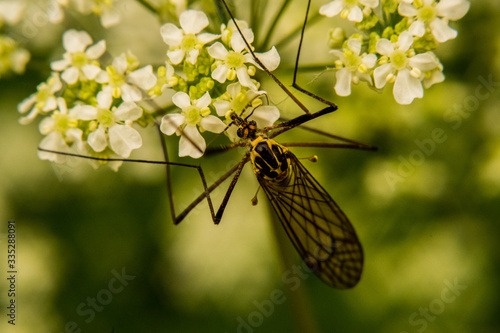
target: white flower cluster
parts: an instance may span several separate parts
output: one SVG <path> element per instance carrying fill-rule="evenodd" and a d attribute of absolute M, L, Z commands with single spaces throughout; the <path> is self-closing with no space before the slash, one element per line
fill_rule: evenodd
<path fill-rule="evenodd" d="M 46 135 L 39 147 L 50 150 L 106 157 L 115 156 L 128 158 L 133 150 L 142 146 L 141 134 L 131 126 L 143 116 L 143 110 L 136 103 L 143 99 L 143 91 L 153 88 L 157 80 L 150 65 L 138 69 L 139 63 L 132 54 L 122 54 L 112 60 L 112 64 L 103 69 L 99 59 L 106 50 L 106 44 L 104 40 L 92 45 L 93 41 L 89 34 L 83 31 L 69 30 L 63 34 L 63 46 L 66 51 L 61 59 L 51 63 L 52 73 L 48 80 L 39 85 L 36 92 L 18 105 L 19 113 L 26 114 L 19 120 L 23 124 L 29 123 L 39 115 L 46 116 L 39 125 L 40 132 Z M 40 152 L 40 158 L 60 162 L 65 162 L 65 156 Z"/>
<path fill-rule="evenodd" d="M 17 1 L 0 1 L 0 79 L 11 74 L 20 74 L 24 73 L 27 64 L 30 59 L 30 54 L 26 49 L 22 47 L 20 43 L 14 39 L 6 35 L 2 30 L 8 26 L 13 26 L 21 20 L 26 5 Z"/>
<path fill-rule="evenodd" d="M 23 124 L 29 124 L 39 115 L 44 117 L 39 124 L 40 132 L 45 136 L 40 144 L 41 148 L 54 151 L 88 155 L 105 158 L 110 157 L 128 158 L 132 151 L 142 146 L 142 138 L 135 125 L 145 126 L 161 120 L 160 130 L 168 135 L 176 134 L 180 136 L 179 156 L 202 157 L 206 147 L 204 132 L 222 133 L 226 130 L 226 135 L 233 141 L 239 140 L 231 124 L 231 114 L 235 112 L 254 120 L 262 127 L 272 125 L 279 117 L 279 111 L 275 106 L 262 105 L 265 92 L 257 90 L 260 84 L 253 77 L 258 67 L 233 23 L 221 26 L 220 35 L 202 31 L 210 24 L 207 17 L 202 11 L 186 10 L 179 16 L 180 28 L 171 23 L 163 24 L 160 33 L 168 47 L 165 58 L 165 65 L 157 67 L 154 72 L 152 64 L 139 68 L 139 61 L 130 53 L 125 53 L 113 58 L 109 65 L 104 66 L 101 59 L 106 50 L 105 40 L 95 43 L 86 31 L 67 30 L 63 36 L 64 53 L 62 59 L 51 62 L 52 75 L 37 87 L 37 91 L 19 104 L 18 108 L 23 117 L 19 120 Z M 279 64 L 281 58 L 273 47 L 270 51 L 258 55 L 263 64 L 273 71 Z M 154 104 L 159 95 L 171 96 L 171 107 L 147 112 L 142 106 Z M 40 158 L 58 162 L 66 162 L 66 156 L 40 151 Z M 247 41 L 252 42 L 253 34 L 244 21 L 240 21 L 239 25 L 243 30 Z M 120 163 L 114 163 L 110 167 L 117 168 Z"/>
<path fill-rule="evenodd" d="M 432 51 L 440 44 L 456 37 L 458 32 L 449 26 L 449 22 L 461 19 L 469 9 L 470 3 L 465 0 L 335 0 L 320 7 L 320 14 L 330 17 L 337 15 L 354 23 L 360 32 L 347 38 L 342 28 L 335 28 L 330 31 L 330 44 L 334 49 L 330 52 L 337 58 L 335 62 L 336 76 L 335 92 L 340 96 L 350 95 L 352 83 L 356 84 L 362 81 L 381 89 L 389 83 L 393 83 L 393 95 L 398 104 L 410 104 L 414 99 L 423 97 L 423 89 L 444 80 L 443 67 L 436 56 Z M 392 18 L 388 22 L 378 16 L 381 12 L 383 18 Z M 376 31 L 382 31 L 381 35 Z"/>

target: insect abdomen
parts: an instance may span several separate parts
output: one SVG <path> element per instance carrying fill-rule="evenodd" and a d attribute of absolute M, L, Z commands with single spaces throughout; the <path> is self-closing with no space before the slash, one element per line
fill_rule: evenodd
<path fill-rule="evenodd" d="M 260 137 L 251 142 L 251 158 L 254 168 L 255 174 L 269 180 L 281 181 L 287 176 L 289 164 L 287 154 L 287 149 L 273 140 Z"/>

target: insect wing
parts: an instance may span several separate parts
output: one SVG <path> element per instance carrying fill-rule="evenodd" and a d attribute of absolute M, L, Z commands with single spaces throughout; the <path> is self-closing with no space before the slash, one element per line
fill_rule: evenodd
<path fill-rule="evenodd" d="M 354 287 L 360 279 L 363 263 L 363 254 L 361 245 L 350 222 L 331 197 L 292 153 L 288 152 L 290 162 L 289 175 L 285 182 L 275 182 L 258 177 L 260 182 L 289 237 L 302 258 L 312 271 L 326 283 L 336 288 L 345 289 Z"/>

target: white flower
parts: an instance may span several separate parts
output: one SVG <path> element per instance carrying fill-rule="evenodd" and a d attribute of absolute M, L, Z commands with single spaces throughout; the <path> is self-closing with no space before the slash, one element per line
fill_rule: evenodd
<path fill-rule="evenodd" d="M 172 98 L 173 103 L 183 111 L 179 114 L 168 114 L 163 117 L 160 128 L 162 132 L 168 135 L 176 134 L 181 136 L 179 144 L 179 156 L 189 156 L 193 158 L 198 158 L 202 156 L 206 148 L 206 144 L 204 138 L 199 132 L 198 127 L 203 131 L 209 131 L 215 133 L 219 133 L 223 132 L 226 126 L 218 117 L 211 115 L 208 107 L 212 101 L 208 91 L 202 97 L 197 100 L 191 100 L 188 94 L 181 92 L 177 92 Z"/>
<path fill-rule="evenodd" d="M 114 7 L 116 7 L 115 0 L 105 0 L 107 1 L 99 0 L 74 0 L 78 11 L 83 14 L 88 14 L 93 13 L 100 16 L 101 20 L 101 24 L 106 28 L 117 24 L 120 20 L 120 16 L 118 10 Z"/>
<path fill-rule="evenodd" d="M 48 17 L 49 22 L 54 23 L 61 23 L 64 18 L 64 12 L 63 8 L 68 6 L 68 0 L 49 0 L 47 4 L 46 12 Z"/>
<path fill-rule="evenodd" d="M 443 42 L 457 37 L 457 31 L 448 26 L 449 21 L 455 21 L 462 18 L 468 11 L 470 4 L 467 0 L 442 0 L 438 3 L 434 0 L 421 0 L 419 1 L 407 0 L 399 4 L 398 10 L 401 15 L 408 17 L 411 24 L 408 30 L 414 36 L 422 37 L 426 31 L 430 31 L 438 42 Z"/>
<path fill-rule="evenodd" d="M 164 41 L 169 47 L 167 55 L 172 64 L 178 64 L 185 58 L 188 63 L 192 64 L 196 63 L 199 52 L 203 45 L 214 40 L 220 36 L 208 33 L 200 33 L 209 23 L 206 14 L 200 11 L 192 10 L 187 10 L 182 13 L 179 18 L 180 25 L 182 29 L 180 29 L 171 23 L 166 23 L 161 27 L 160 32 Z"/>
<path fill-rule="evenodd" d="M 245 43 L 238 42 L 239 38 L 231 38 L 231 44 L 232 50 L 228 51 L 222 43 L 217 42 L 208 48 L 208 52 L 210 56 L 217 60 L 215 64 L 216 66 L 212 73 L 212 78 L 223 84 L 228 79 L 231 81 L 237 78 L 242 85 L 256 90 L 258 89 L 249 76 L 254 74 L 254 71 L 245 64 L 249 63 L 252 64 L 260 68 L 260 67 L 255 61 L 251 53 L 247 52 Z M 280 62 L 280 57 L 274 45 L 270 50 L 264 53 L 255 53 L 257 57 L 269 71 L 276 70 Z"/>
<path fill-rule="evenodd" d="M 226 117 L 226 123 L 229 124 L 232 122 L 230 115 L 234 113 L 243 118 L 245 118 L 250 115 L 251 116 L 247 119 L 256 121 L 257 127 L 262 128 L 273 125 L 279 118 L 280 114 L 277 107 L 269 105 L 262 105 L 262 100 L 260 97 L 267 93 L 264 91 L 255 91 L 242 86 L 240 83 L 233 83 L 227 87 L 227 94 L 228 100 L 219 100 L 214 102 L 213 104 L 219 117 Z M 237 126 L 230 126 L 226 132 L 231 141 L 236 142 L 241 139 L 237 136 Z"/>
<path fill-rule="evenodd" d="M 135 59 L 130 55 L 128 56 L 123 53 L 114 59 L 111 66 L 108 66 L 105 71 L 100 72 L 98 76 L 94 79 L 105 86 L 101 89 L 115 98 L 121 98 L 126 102 L 135 102 L 142 99 L 142 93 L 139 88 L 147 91 L 153 87 L 156 83 L 156 77 L 153 73 L 152 66 L 149 65 L 137 70 L 131 71 L 136 68 L 134 61 Z"/>
<path fill-rule="evenodd" d="M 410 48 L 413 42 L 413 38 L 408 31 L 404 31 L 400 36 L 396 43 L 392 43 L 387 39 L 381 39 L 377 41 L 376 48 L 377 52 L 384 56 L 388 62 L 381 65 L 375 69 L 373 74 L 376 87 L 380 89 L 384 87 L 387 82 L 394 82 L 393 93 L 396 101 L 400 104 L 410 104 L 414 98 L 423 98 L 423 92 L 422 81 L 425 77 L 424 73 L 432 70 L 438 67 L 439 63 L 431 52 L 422 54 L 414 55 L 414 51 Z"/>
<path fill-rule="evenodd" d="M 320 7 L 319 13 L 328 17 L 332 17 L 340 14 L 343 19 L 347 19 L 353 22 L 361 22 L 363 18 L 363 9 L 367 8 L 372 9 L 378 6 L 380 0 L 334 0 Z"/>
<path fill-rule="evenodd" d="M 0 34 L 0 79 L 4 74 L 8 75 L 12 73 L 21 74 L 25 71 L 26 65 L 30 59 L 30 53 L 26 49 L 22 48 L 18 42 L 11 38 Z M 1 25 L 1 19 L 0 21 L 0 27 Z"/>
<path fill-rule="evenodd" d="M 95 64 L 96 60 L 105 52 L 106 47 L 105 40 L 101 41 L 90 47 L 88 47 L 92 42 L 90 35 L 84 31 L 77 31 L 72 29 L 65 32 L 63 36 L 63 45 L 66 51 L 62 60 L 55 61 L 51 63 L 51 68 L 56 71 L 62 71 L 62 79 L 69 84 L 74 84 L 79 80 L 84 81 L 89 80 L 93 80 L 101 71 L 100 67 Z"/>
<path fill-rule="evenodd" d="M 3 21 L 10 25 L 14 25 L 18 23 L 21 19 L 26 8 L 26 4 L 18 0 L 11 0 L 7 1 L 0 1 L 0 28 L 3 24 Z"/>
<path fill-rule="evenodd" d="M 46 136 L 40 144 L 40 147 L 46 149 L 60 152 L 77 153 L 82 149 L 82 130 L 77 128 L 78 120 L 72 111 L 68 112 L 64 98 L 57 98 L 57 105 L 58 109 L 49 117 L 44 118 L 39 125 L 40 132 Z M 63 163 L 67 161 L 67 156 L 39 151 L 38 154 L 40 159 L 48 160 L 59 163 Z"/>
<path fill-rule="evenodd" d="M 89 134 L 87 141 L 91 148 L 97 152 L 102 152 L 109 146 L 114 152 L 122 157 L 129 157 L 132 150 L 142 147 L 142 139 L 139 133 L 129 124 L 142 116 L 142 109 L 132 102 L 123 102 L 119 107 L 111 107 L 114 98 L 109 94 L 102 91 L 97 95 L 97 106 L 83 105 L 76 105 L 73 109 L 77 118 L 83 120 L 93 120 L 97 121 L 96 129 Z"/>
<path fill-rule="evenodd" d="M 62 85 L 58 73 L 53 72 L 47 81 L 39 84 L 37 88 L 37 92 L 33 94 L 18 105 L 18 111 L 23 114 L 29 112 L 26 116 L 20 118 L 19 122 L 24 125 L 29 123 L 40 113 L 45 114 L 57 108 L 57 103 L 55 95 L 62 87 Z"/>
<path fill-rule="evenodd" d="M 338 96 L 348 96 L 351 92 L 351 83 L 357 84 L 361 79 L 372 84 L 371 76 L 366 72 L 371 68 L 375 66 L 377 58 L 375 54 L 367 54 L 365 53 L 361 54 L 361 40 L 358 38 L 350 38 L 347 42 L 347 48 L 342 51 L 338 50 L 331 50 L 330 53 L 331 53 L 339 58 L 335 63 L 338 70 L 336 73 L 336 79 L 335 90 Z"/>

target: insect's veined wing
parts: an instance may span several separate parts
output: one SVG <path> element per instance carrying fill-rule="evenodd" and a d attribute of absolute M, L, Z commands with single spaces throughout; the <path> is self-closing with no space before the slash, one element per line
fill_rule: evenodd
<path fill-rule="evenodd" d="M 350 222 L 331 197 L 291 152 L 287 152 L 290 161 L 289 176 L 284 183 L 273 182 L 258 176 L 260 182 L 289 237 L 302 258 L 315 274 L 328 284 L 334 287 L 342 289 L 354 287 L 360 279 L 363 263 L 363 254 L 361 245 Z"/>

